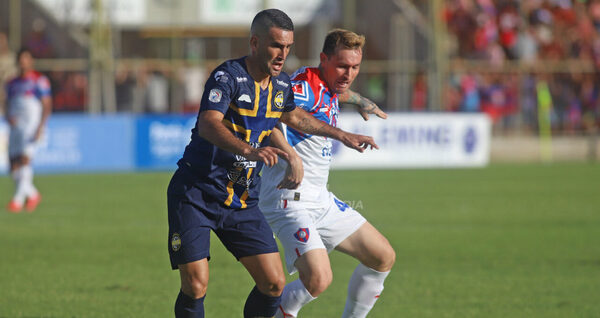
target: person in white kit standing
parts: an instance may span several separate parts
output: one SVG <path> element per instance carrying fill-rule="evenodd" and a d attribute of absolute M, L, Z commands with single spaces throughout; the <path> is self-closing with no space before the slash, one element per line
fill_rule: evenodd
<path fill-rule="evenodd" d="M 17 55 L 17 61 L 19 69 L 19 75 L 6 84 L 6 117 L 10 125 L 8 151 L 11 175 L 15 183 L 15 192 L 7 207 L 8 212 L 19 213 L 24 207 L 30 212 L 34 210 L 41 201 L 41 195 L 33 184 L 33 170 L 31 163 L 37 143 L 42 135 L 47 120 L 51 111 L 51 92 L 49 79 L 34 69 L 34 59 L 29 49 L 21 49 Z"/>
<path fill-rule="evenodd" d="M 302 306 L 313 300 L 329 286 L 332 280 L 332 274 L 328 253 L 334 249 L 347 254 L 360 261 L 349 282 L 347 299 L 342 317 L 365 317 L 374 305 L 383 289 L 383 283 L 395 261 L 395 252 L 385 237 L 378 231 L 358 212 L 328 191 L 327 186 L 332 150 L 331 139 L 304 134 L 283 125 L 272 132 L 272 144 L 287 152 L 289 161 L 280 160 L 278 164 L 264 169 L 259 202 L 259 206 L 284 248 L 288 272 L 292 274 L 299 271 L 299 279 L 287 284 L 284 289 L 281 304 L 275 317 L 296 317 Z M 336 126 L 340 102 L 357 104 L 366 121 L 369 113 L 384 118 L 388 117 L 375 104 L 348 89 L 359 72 L 365 38 L 351 31 L 336 29 L 327 34 L 318 68 L 303 67 L 291 76 L 295 103 L 325 123 Z"/>

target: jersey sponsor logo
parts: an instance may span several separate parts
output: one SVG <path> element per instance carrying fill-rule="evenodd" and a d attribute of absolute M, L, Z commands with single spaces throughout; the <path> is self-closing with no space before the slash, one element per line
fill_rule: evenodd
<path fill-rule="evenodd" d="M 234 183 L 240 185 L 244 186 L 247 188 L 249 188 L 253 181 L 253 178 L 247 178 L 246 175 L 247 172 L 243 169 L 238 167 L 233 169 L 229 170 L 227 175 L 229 180 Z"/>
<path fill-rule="evenodd" d="M 295 234 L 294 232 L 294 237 L 299 241 L 305 243 L 309 240 L 309 236 L 310 236 L 309 232 L 309 228 L 299 228 L 299 229 Z"/>
<path fill-rule="evenodd" d="M 173 233 L 170 241 L 172 250 L 176 252 L 181 248 L 181 244 L 182 244 L 180 235 L 177 233 Z"/>
<path fill-rule="evenodd" d="M 278 79 L 276 81 L 277 84 L 287 88 L 289 86 L 288 83 L 285 82 Z"/>
<path fill-rule="evenodd" d="M 348 204 L 344 203 L 346 202 L 341 201 L 336 198 L 334 198 L 335 203 L 340 211 L 343 212 L 345 212 L 347 208 L 349 208 Z"/>
<path fill-rule="evenodd" d="M 252 103 L 252 102 L 249 95 L 245 94 L 242 94 L 238 99 L 238 101 L 249 102 L 247 103 Z"/>
<path fill-rule="evenodd" d="M 283 109 L 283 91 L 278 91 L 275 96 L 274 101 L 275 106 L 279 109 Z"/>
<path fill-rule="evenodd" d="M 217 71 L 214 75 L 215 80 L 218 81 L 225 83 L 229 80 L 229 79 L 225 72 L 223 71 Z"/>
<path fill-rule="evenodd" d="M 216 89 L 212 89 L 209 94 L 209 101 L 214 102 L 212 103 L 217 103 L 221 101 L 222 94 L 221 90 L 214 88 Z"/>
<path fill-rule="evenodd" d="M 234 167 L 251 168 L 256 168 L 257 164 L 257 162 L 255 161 L 237 161 L 239 162 L 234 162 L 233 165 Z"/>
<path fill-rule="evenodd" d="M 239 83 L 246 82 L 249 80 L 245 77 L 236 77 L 236 81 Z"/>

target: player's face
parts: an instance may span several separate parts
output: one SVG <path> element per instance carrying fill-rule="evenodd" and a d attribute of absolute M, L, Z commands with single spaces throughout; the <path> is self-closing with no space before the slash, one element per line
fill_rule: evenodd
<path fill-rule="evenodd" d="M 285 30 L 275 27 L 271 27 L 267 35 L 256 39 L 255 50 L 259 62 L 259 66 L 262 72 L 271 76 L 278 76 L 281 72 L 285 61 L 288 55 L 293 42 L 293 31 Z"/>
<path fill-rule="evenodd" d="M 32 55 L 28 52 L 23 52 L 19 57 L 18 63 L 20 68 L 22 72 L 26 72 L 32 70 L 33 70 L 33 59 Z"/>
<path fill-rule="evenodd" d="M 348 90 L 359 72 L 360 66 L 362 59 L 362 49 L 337 49 L 335 53 L 330 57 L 328 57 L 322 52 L 320 56 L 321 66 L 321 70 L 323 78 L 327 84 L 329 89 L 334 93 L 340 94 Z"/>

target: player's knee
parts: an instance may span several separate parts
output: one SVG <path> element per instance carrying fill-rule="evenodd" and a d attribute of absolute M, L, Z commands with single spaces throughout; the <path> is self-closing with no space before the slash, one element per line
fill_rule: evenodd
<path fill-rule="evenodd" d="M 327 268 L 316 272 L 312 272 L 308 279 L 302 280 L 306 288 L 313 297 L 317 297 L 328 288 L 332 281 L 333 277 L 331 269 Z"/>
<path fill-rule="evenodd" d="M 186 280 L 182 281 L 182 285 L 181 289 L 185 294 L 194 299 L 198 299 L 202 297 L 206 294 L 207 288 L 207 282 L 201 279 L 195 278 L 191 278 Z"/>
<path fill-rule="evenodd" d="M 265 282 L 261 284 L 257 284 L 258 289 L 264 294 L 272 297 L 276 297 L 281 295 L 285 286 L 285 277 L 282 272 L 280 275 L 278 274 L 271 277 Z"/>
<path fill-rule="evenodd" d="M 381 272 L 385 272 L 390 271 L 394 264 L 396 259 L 396 254 L 392 247 L 389 244 L 380 254 L 378 258 L 376 268 L 373 268 L 376 270 Z"/>

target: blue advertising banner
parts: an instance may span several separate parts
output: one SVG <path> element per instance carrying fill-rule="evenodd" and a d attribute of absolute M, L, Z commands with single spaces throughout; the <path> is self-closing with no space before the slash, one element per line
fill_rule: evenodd
<path fill-rule="evenodd" d="M 38 172 L 66 172 L 89 171 L 117 171 L 130 170 L 134 169 L 133 151 L 134 133 L 132 116 L 116 115 L 89 116 L 85 115 L 55 115 L 49 120 L 45 134 L 40 141 L 33 161 L 34 167 Z"/>
<path fill-rule="evenodd" d="M 171 170 L 176 168 L 176 164 L 183 154 L 185 147 L 189 142 L 191 137 L 191 132 L 196 120 L 196 116 L 174 115 L 166 115 L 156 116 L 139 116 L 136 123 L 136 139 L 135 143 L 136 153 L 136 166 L 141 169 L 167 169 Z"/>

